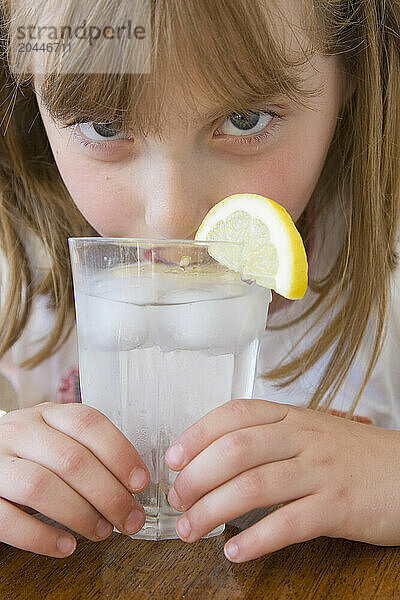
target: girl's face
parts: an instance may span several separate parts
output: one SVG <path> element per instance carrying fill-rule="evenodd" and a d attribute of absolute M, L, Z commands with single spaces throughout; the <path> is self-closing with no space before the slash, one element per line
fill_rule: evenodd
<path fill-rule="evenodd" d="M 90 122 L 66 129 L 52 120 L 40 102 L 39 77 L 34 80 L 40 111 L 57 166 L 74 202 L 90 224 L 103 236 L 192 239 L 204 216 L 213 205 L 228 195 L 236 193 L 258 193 L 283 204 L 295 222 L 304 210 L 319 178 L 335 128 L 342 101 L 342 87 L 335 57 L 316 55 L 311 62 L 301 68 L 309 87 L 322 86 L 322 92 L 310 100 L 308 108 L 300 108 L 284 98 L 279 98 L 262 113 L 255 113 L 253 118 L 247 120 L 239 115 L 228 115 L 217 122 L 208 120 L 205 113 L 203 120 L 195 122 L 181 101 L 180 87 L 171 90 L 167 103 L 169 116 L 161 137 L 136 137 L 133 131 L 128 139 L 110 125 L 101 125 Z M 292 13 L 292 22 L 296 22 L 295 8 L 298 0 L 287 0 L 287 14 Z M 290 43 L 295 51 L 302 39 L 292 38 Z M 220 107 L 209 105 L 209 113 Z M 282 34 L 289 39 L 289 29 Z"/>

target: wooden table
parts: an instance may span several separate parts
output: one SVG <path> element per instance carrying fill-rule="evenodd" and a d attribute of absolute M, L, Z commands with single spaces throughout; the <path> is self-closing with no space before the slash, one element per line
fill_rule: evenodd
<path fill-rule="evenodd" d="M 400 598 L 400 547 L 379 547 L 340 539 L 322 538 L 291 546 L 261 558 L 241 564 L 230 563 L 223 554 L 223 546 L 228 539 L 266 514 L 266 510 L 257 510 L 231 522 L 222 535 L 188 544 L 178 540 L 159 542 L 135 540 L 115 532 L 103 542 L 95 543 L 76 535 L 78 542 L 75 552 L 66 559 L 56 559 L 19 550 L 0 543 L 0 600 L 201 600 L 205 599 L 220 600 L 259 599 L 278 600 L 313 600 L 354 599 L 358 600 Z M 49 519 L 42 517 L 46 521 L 52 523 Z"/>

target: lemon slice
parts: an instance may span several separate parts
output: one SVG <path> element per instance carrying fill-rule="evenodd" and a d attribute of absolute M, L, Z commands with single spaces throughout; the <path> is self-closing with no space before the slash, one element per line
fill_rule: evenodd
<path fill-rule="evenodd" d="M 235 194 L 227 197 L 212 207 L 205 217 L 195 235 L 195 240 L 209 241 L 213 240 L 222 241 L 241 242 L 244 246 L 240 249 L 224 248 L 222 244 L 208 249 L 215 260 L 234 270 L 242 273 L 245 278 L 253 279 L 260 285 L 274 290 L 279 294 L 289 299 L 299 299 L 303 297 L 307 288 L 308 268 L 306 253 L 301 236 L 288 213 L 281 205 L 260 195 L 254 194 Z"/>

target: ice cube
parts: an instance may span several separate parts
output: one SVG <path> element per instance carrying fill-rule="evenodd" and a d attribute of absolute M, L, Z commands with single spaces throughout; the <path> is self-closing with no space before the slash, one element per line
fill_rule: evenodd
<path fill-rule="evenodd" d="M 245 345 L 254 334 L 254 329 L 244 325 L 253 322 L 250 315 L 253 305 L 249 300 L 247 293 L 243 295 L 245 283 L 240 285 L 230 286 L 228 297 L 224 296 L 227 292 L 226 286 L 215 286 L 208 288 L 178 290 L 165 295 L 161 298 L 164 305 L 152 308 L 150 319 L 153 341 L 164 351 L 180 349 L 189 350 L 202 350 L 217 354 L 235 353 L 239 346 Z"/>
<path fill-rule="evenodd" d="M 77 310 L 78 334 L 82 336 L 86 343 L 105 350 L 131 350 L 135 348 L 152 345 L 148 335 L 149 331 L 146 307 L 87 295 L 82 295 L 78 297 Z"/>
<path fill-rule="evenodd" d="M 133 303 L 139 305 L 150 304 L 157 302 L 159 293 L 158 287 L 156 279 L 150 277 L 140 276 L 122 277 L 118 278 L 114 275 L 113 279 L 106 279 L 98 282 L 96 286 L 91 293 L 92 295 L 116 301 L 122 302 Z"/>

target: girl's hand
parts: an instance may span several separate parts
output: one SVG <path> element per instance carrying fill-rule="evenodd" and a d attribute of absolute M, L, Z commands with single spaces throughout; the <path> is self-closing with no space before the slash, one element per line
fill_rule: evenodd
<path fill-rule="evenodd" d="M 255 508 L 285 504 L 227 542 L 224 549 L 227 558 L 235 562 L 244 562 L 293 544 L 320 536 L 339 537 L 381 545 L 400 545 L 400 432 L 379 428 L 308 409 L 254 399 L 230 401 L 208 413 L 177 438 L 182 448 L 182 459 L 179 461 L 179 447 L 174 445 L 166 452 L 166 461 L 171 470 L 180 471 L 168 495 L 169 504 L 186 513 L 178 521 L 177 532 L 184 541 L 196 541 L 219 525 L 238 517 Z"/>
<path fill-rule="evenodd" d="M 111 533 L 114 525 L 122 532 L 133 534 L 142 527 L 145 519 L 143 508 L 130 493 L 144 490 L 149 481 L 149 472 L 134 447 L 111 421 L 95 409 L 78 403 L 60 404 L 46 402 L 27 409 L 13 411 L 0 418 L 0 541 L 25 550 L 54 557 L 63 557 L 73 552 L 76 542 L 70 534 L 40 521 L 24 511 L 23 506 L 31 507 L 93 541 L 103 539 Z M 145 480 L 137 486 L 130 479 L 136 467 L 142 467 L 145 472 Z M 66 537 L 72 542 L 69 550 L 63 541 Z"/>

